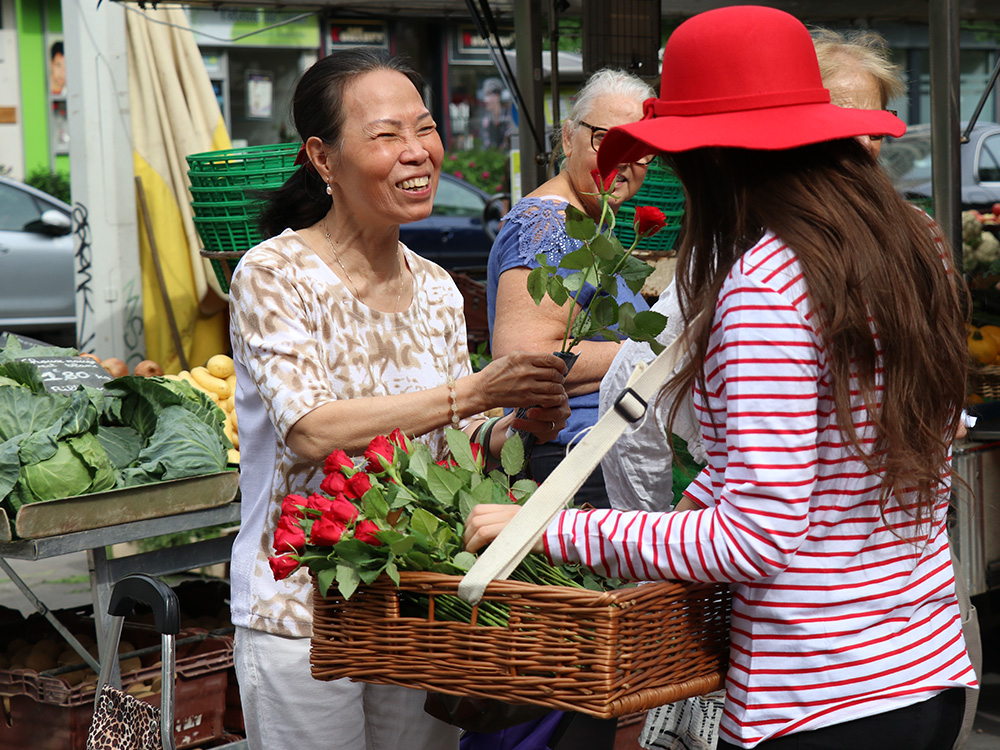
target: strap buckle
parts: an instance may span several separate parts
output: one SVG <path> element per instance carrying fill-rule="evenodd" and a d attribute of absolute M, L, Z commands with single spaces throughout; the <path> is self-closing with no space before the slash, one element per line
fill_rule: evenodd
<path fill-rule="evenodd" d="M 633 389 L 627 387 L 620 392 L 615 401 L 613 407 L 626 421 L 633 424 L 642 419 L 645 414 L 647 407 L 647 402 L 640 397 Z"/>

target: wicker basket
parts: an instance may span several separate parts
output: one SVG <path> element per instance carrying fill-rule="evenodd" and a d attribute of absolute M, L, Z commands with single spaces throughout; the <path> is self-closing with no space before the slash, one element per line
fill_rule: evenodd
<path fill-rule="evenodd" d="M 981 396 L 987 401 L 1000 400 L 1000 366 L 994 365 L 976 366 L 972 373 L 972 377 L 974 384 L 974 392 Z"/>
<path fill-rule="evenodd" d="M 435 597 L 456 596 L 460 576 L 404 571 L 399 589 L 384 576 L 344 601 L 333 587 L 326 599 L 315 589 L 311 661 L 313 678 L 324 680 L 343 678 L 543 706 L 586 713 L 599 718 L 617 717 L 721 688 L 728 650 L 730 594 L 726 586 L 677 582 L 656 582 L 608 592 L 495 580 L 487 589 L 483 600 L 501 601 L 511 607 L 508 627 L 492 627 L 433 619 Z M 400 590 L 429 597 L 429 614 L 424 617 L 403 616 L 400 610 Z"/>

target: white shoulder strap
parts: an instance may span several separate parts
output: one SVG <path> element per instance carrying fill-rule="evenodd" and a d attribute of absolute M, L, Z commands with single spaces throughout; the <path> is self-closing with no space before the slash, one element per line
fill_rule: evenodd
<path fill-rule="evenodd" d="M 488 584 L 495 579 L 506 579 L 523 559 L 559 512 L 563 509 L 628 425 L 642 419 L 649 401 L 670 376 L 684 352 L 686 337 L 682 335 L 661 352 L 643 371 L 636 373 L 615 401 L 614 408 L 607 411 L 555 468 L 505 528 L 480 556 L 459 584 L 458 595 L 474 605 L 479 602 Z"/>

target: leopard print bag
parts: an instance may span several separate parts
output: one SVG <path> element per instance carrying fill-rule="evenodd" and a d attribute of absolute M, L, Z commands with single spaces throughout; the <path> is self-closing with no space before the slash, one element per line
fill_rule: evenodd
<path fill-rule="evenodd" d="M 162 750 L 160 730 L 160 709 L 106 684 L 102 689 L 87 739 L 86 750 Z"/>

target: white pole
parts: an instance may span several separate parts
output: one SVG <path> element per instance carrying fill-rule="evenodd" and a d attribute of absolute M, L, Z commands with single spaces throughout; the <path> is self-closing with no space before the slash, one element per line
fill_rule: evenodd
<path fill-rule="evenodd" d="M 121 357 L 131 368 L 144 358 L 143 306 L 129 105 L 129 90 L 125 9 L 117 3 L 88 0 L 61 0 L 67 68 L 67 104 L 70 139 L 70 165 L 76 247 L 77 329 L 79 349 L 103 357 Z"/>

